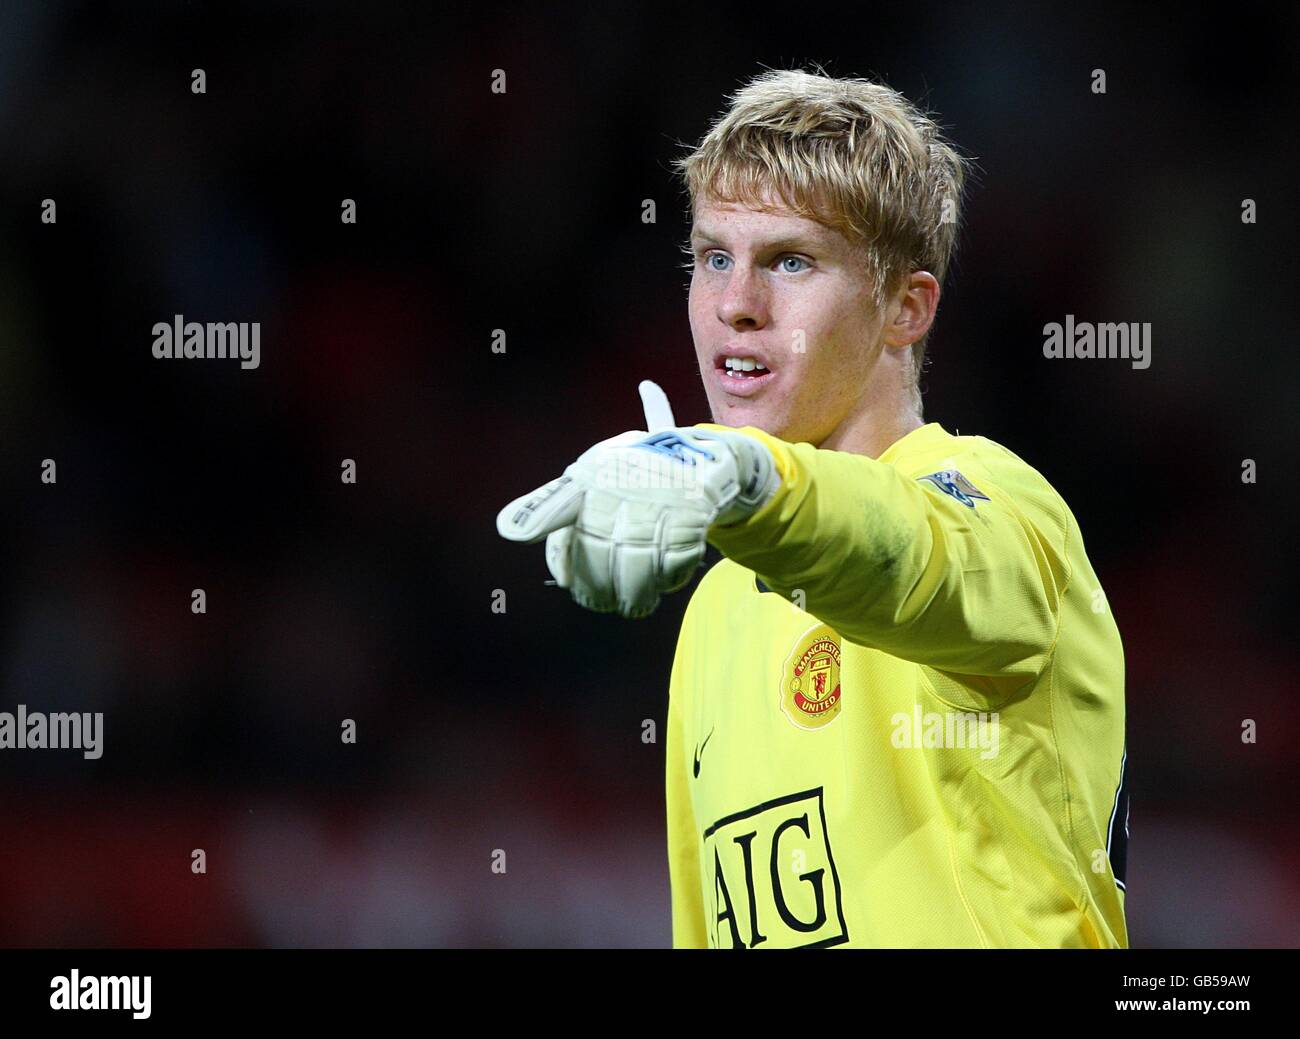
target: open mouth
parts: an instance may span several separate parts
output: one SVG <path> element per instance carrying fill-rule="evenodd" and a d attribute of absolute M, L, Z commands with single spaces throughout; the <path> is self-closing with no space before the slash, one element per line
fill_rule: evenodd
<path fill-rule="evenodd" d="M 765 365 L 755 358 L 736 358 L 728 357 L 723 359 L 720 368 L 725 376 L 736 379 L 749 379 L 760 378 L 770 373 Z"/>
<path fill-rule="evenodd" d="M 775 376 L 762 360 L 756 357 L 743 356 L 739 357 L 718 356 L 715 363 L 714 374 L 715 380 L 723 391 L 733 396 L 747 396 L 756 392 L 772 380 Z"/>

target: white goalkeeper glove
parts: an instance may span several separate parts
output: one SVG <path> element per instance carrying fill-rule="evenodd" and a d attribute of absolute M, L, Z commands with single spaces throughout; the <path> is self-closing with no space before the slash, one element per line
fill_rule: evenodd
<path fill-rule="evenodd" d="M 552 576 L 584 608 L 636 618 L 647 616 L 657 607 L 661 595 L 685 586 L 703 560 L 710 526 L 738 523 L 767 504 L 781 482 L 771 451 L 757 439 L 737 432 L 676 426 L 666 397 L 657 385 L 647 380 L 639 384 L 649 429 L 625 432 L 590 447 L 557 478 L 509 503 L 497 516 L 497 531 L 508 540 L 531 543 L 547 537 L 546 558 Z"/>

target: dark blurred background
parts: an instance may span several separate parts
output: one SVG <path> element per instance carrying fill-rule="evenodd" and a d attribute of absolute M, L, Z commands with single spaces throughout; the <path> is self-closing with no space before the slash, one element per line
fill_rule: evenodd
<path fill-rule="evenodd" d="M 1300 945 L 1300 856 L 1295 505 L 1297 368 L 1295 150 L 1300 27 L 1294 8 L 1166 15 L 1120 7 L 1050 14 L 1017 5 L 584 7 L 435 14 L 420 6 L 7 3 L 0 38 L 0 488 L 0 710 L 104 711 L 104 754 L 0 752 L 0 944 L 26 946 L 666 946 L 670 941 L 662 744 L 669 668 L 686 592 L 640 623 L 589 613 L 549 586 L 542 551 L 499 540 L 493 518 L 504 502 L 553 476 L 592 442 L 641 424 L 637 380 L 659 380 L 683 422 L 708 420 L 685 311 L 685 199 L 668 165 L 761 65 L 876 76 L 932 108 L 981 170 L 931 346 L 925 417 L 1005 444 L 1047 475 L 1075 511 L 1126 642 L 1131 817 L 1128 911 L 1133 946 Z M 153 359 L 151 326 L 178 313 L 193 321 L 261 321 L 261 365 Z M 1152 322 L 1152 365 L 1042 358 L 1042 326 L 1069 313 L 1081 320 Z M 341 459 L 357 459 L 358 484 L 340 483 Z M 191 589 L 207 590 L 208 614 L 191 614 Z M 358 744 L 340 743 L 341 719 L 356 719 Z M 657 720 L 661 742 L 642 743 L 642 719 Z M 207 851 L 207 875 L 191 874 L 192 849 Z M 43 458 L 57 461 L 58 484 L 40 482 Z M 342 199 L 356 199 L 358 223 L 340 222 Z M 57 224 L 40 222 L 42 199 L 57 201 Z M 1107 94 L 1091 93 L 1092 69 L 1106 70 Z M 207 94 L 191 93 L 192 69 L 206 71 Z M 1258 743 L 1241 742 L 1243 719 L 1256 720 Z M 1257 201 L 1258 223 L 1241 222 L 1245 198 Z"/>

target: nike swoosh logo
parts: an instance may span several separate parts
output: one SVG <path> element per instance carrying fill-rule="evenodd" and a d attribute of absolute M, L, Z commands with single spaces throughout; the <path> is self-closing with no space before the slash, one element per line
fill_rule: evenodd
<path fill-rule="evenodd" d="M 701 757 L 703 750 L 713 733 L 713 727 L 710 732 L 703 742 L 696 751 L 694 757 L 694 766 L 693 773 L 695 778 L 700 777 Z"/>

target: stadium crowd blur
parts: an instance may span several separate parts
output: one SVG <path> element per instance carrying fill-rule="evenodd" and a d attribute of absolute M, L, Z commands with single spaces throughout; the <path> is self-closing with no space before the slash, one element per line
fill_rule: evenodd
<path fill-rule="evenodd" d="M 662 783 L 667 678 L 686 591 L 640 623 L 585 612 L 549 586 L 541 549 L 501 542 L 493 518 L 505 501 L 552 476 L 592 442 L 640 424 L 637 380 L 660 381 L 683 422 L 708 420 L 685 313 L 685 202 L 668 166 L 759 64 L 878 76 L 934 108 L 981 170 L 930 350 L 926 419 L 1002 442 L 1042 471 L 1073 508 L 1125 639 L 1131 795 L 1128 913 L 1133 946 L 1294 946 L 1300 938 L 1296 549 L 1287 510 L 1296 450 L 1295 251 L 1283 232 L 1294 191 L 1276 151 L 1278 127 L 1295 125 L 1296 15 L 1230 38 L 1186 11 L 1175 35 L 1152 15 L 1018 14 L 989 5 L 931 11 L 925 33 L 900 9 L 853 9 L 843 24 L 778 24 L 705 5 L 686 22 L 644 8 L 454 14 L 323 7 L 45 4 L 6 8 L 0 42 L 0 408 L 2 709 L 104 712 L 104 753 L 0 751 L 0 944 L 17 946 L 663 946 L 671 942 Z M 197 321 L 260 321 L 261 365 L 154 359 L 150 327 L 178 313 Z M 1043 358 L 1041 327 L 1065 319 L 1152 322 L 1152 364 Z M 357 460 L 357 485 L 340 481 L 342 459 Z M 40 482 L 42 459 L 57 460 L 57 484 Z M 357 224 L 340 221 L 341 200 L 356 199 Z M 207 614 L 190 612 L 193 588 L 207 591 Z M 1107 93 L 1092 93 L 1092 69 L 1106 69 Z M 1258 223 L 1241 222 L 1245 198 L 1257 201 Z"/>

